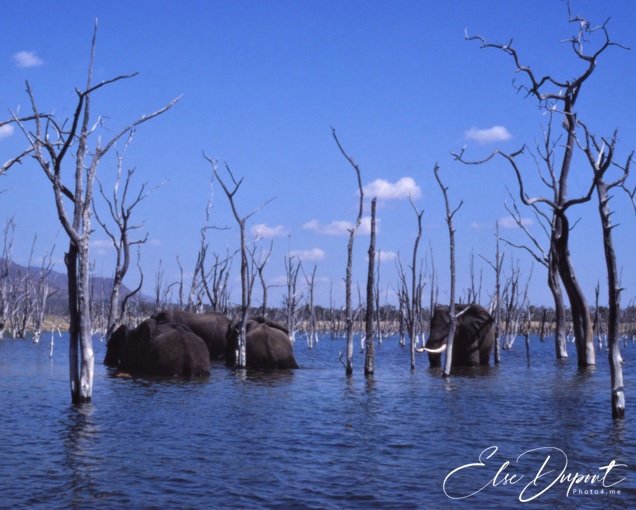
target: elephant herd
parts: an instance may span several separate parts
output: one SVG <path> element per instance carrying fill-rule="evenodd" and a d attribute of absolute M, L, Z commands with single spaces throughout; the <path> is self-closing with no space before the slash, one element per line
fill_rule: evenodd
<path fill-rule="evenodd" d="M 223 315 L 215 312 L 200 314 L 175 310 L 165 310 L 154 314 L 132 330 L 123 324 L 111 336 L 108 342 L 104 364 L 130 374 L 149 375 L 197 377 L 210 374 L 210 360 L 225 360 L 225 364 L 230 367 L 236 366 L 239 326 Z M 486 309 L 479 305 L 456 305 L 456 324 L 452 355 L 452 367 L 488 366 L 495 339 L 493 319 Z M 265 370 L 298 368 L 288 330 L 282 326 L 261 317 L 249 319 L 246 325 L 246 368 Z M 425 345 L 417 352 L 428 352 L 430 367 L 440 367 L 450 325 L 450 312 L 448 306 L 437 306 L 432 317 L 429 337 Z"/>
<path fill-rule="evenodd" d="M 165 310 L 152 315 L 133 329 L 122 324 L 109 338 L 104 364 L 121 372 L 137 375 L 200 377 L 210 374 L 210 360 L 225 360 L 226 365 L 232 367 L 236 365 L 236 351 L 238 343 L 238 326 L 222 314 L 211 312 L 198 314 L 184 311 Z M 248 319 L 246 330 L 246 368 L 259 369 L 298 369 L 293 353 L 292 343 L 285 327 L 260 317 Z"/>

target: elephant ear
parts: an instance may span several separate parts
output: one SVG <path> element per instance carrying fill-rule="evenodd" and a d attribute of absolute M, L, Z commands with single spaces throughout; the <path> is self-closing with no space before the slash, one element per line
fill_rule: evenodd
<path fill-rule="evenodd" d="M 489 332 L 491 329 L 494 322 L 493 318 L 484 307 L 475 304 L 470 306 L 464 313 L 462 318 L 460 318 L 461 327 L 466 338 L 477 339 L 479 345 Z"/>

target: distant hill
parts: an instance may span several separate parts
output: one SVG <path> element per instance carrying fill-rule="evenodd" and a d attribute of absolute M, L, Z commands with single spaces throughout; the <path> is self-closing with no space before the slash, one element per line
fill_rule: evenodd
<path fill-rule="evenodd" d="M 39 278 L 41 267 L 31 267 L 30 270 L 25 266 L 11 262 L 7 265 L 4 259 L 0 259 L 0 282 L 3 277 L 2 272 L 8 267 L 8 274 L 3 278 L 7 278 L 12 282 L 19 282 L 25 278 L 29 274 L 34 281 Z M 55 295 L 51 297 L 56 301 L 68 299 L 68 283 L 66 273 L 52 270 L 48 275 L 46 279 L 49 289 L 49 293 Z M 92 289 L 91 293 L 93 298 L 99 300 L 104 299 L 108 299 L 113 287 L 113 279 L 104 277 L 94 277 L 91 279 Z M 120 294 L 123 296 L 131 292 L 125 285 L 122 285 Z"/>

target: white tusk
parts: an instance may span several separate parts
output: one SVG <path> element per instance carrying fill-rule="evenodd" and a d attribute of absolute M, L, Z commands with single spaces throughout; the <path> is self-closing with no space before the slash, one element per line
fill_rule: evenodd
<path fill-rule="evenodd" d="M 432 349 L 424 347 L 419 348 L 415 348 L 415 350 L 419 353 L 426 352 L 434 354 L 438 354 L 444 352 L 446 349 L 446 344 L 445 344 L 440 347 L 436 349 Z"/>

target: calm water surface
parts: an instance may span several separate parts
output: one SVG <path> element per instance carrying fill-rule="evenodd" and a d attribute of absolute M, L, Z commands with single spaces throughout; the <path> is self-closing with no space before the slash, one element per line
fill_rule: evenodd
<path fill-rule="evenodd" d="M 338 358 L 345 341 L 323 339 L 311 351 L 300 338 L 294 348 L 301 369 L 293 372 L 264 373 L 236 372 L 215 364 L 209 380 L 189 381 L 116 377 L 101 364 L 106 348 L 98 341 L 94 342 L 97 360 L 92 405 L 71 406 L 68 379 L 67 337 L 56 337 L 53 358 L 49 359 L 49 335 L 37 345 L 28 340 L 0 339 L 0 508 L 109 509 L 223 509 L 227 508 L 316 509 L 575 508 L 608 509 L 636 508 L 636 412 L 630 404 L 636 400 L 636 347 L 624 348 L 628 419 L 616 424 L 611 419 L 606 353 L 598 353 L 598 366 L 589 370 L 577 370 L 574 346 L 569 344 L 570 361 L 556 362 L 551 342 L 532 341 L 530 367 L 521 338 L 511 351 L 504 351 L 501 366 L 462 372 L 447 380 L 427 368 L 426 357 L 419 357 L 417 371 L 410 372 L 409 354 L 395 339 L 385 340 L 376 350 L 376 374 L 371 380 L 363 376 L 363 354 L 356 353 L 353 377 L 348 378 Z M 591 483 L 591 475 L 601 476 L 613 461 L 617 464 L 607 475 L 603 492 L 601 482 Z"/>

